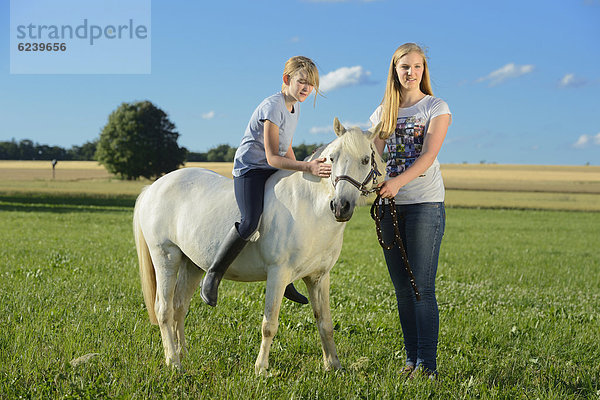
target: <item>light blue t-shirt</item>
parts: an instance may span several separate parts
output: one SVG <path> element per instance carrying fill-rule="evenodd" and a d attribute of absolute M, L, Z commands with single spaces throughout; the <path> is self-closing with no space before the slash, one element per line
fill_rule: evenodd
<path fill-rule="evenodd" d="M 279 127 L 279 155 L 284 157 L 287 152 L 291 143 L 297 125 L 299 113 L 298 103 L 294 104 L 292 112 L 287 110 L 283 93 L 278 93 L 264 99 L 253 113 L 246 129 L 240 145 L 235 154 L 233 171 L 232 174 L 236 177 L 240 176 L 252 169 L 276 169 L 267 163 L 264 141 L 264 121 L 268 120 Z"/>

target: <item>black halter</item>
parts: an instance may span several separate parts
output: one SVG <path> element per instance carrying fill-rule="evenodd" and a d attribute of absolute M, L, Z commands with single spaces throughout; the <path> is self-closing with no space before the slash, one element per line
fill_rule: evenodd
<path fill-rule="evenodd" d="M 348 182 L 358 189 L 362 193 L 360 194 L 366 196 L 374 192 L 378 189 L 376 188 L 369 189 L 367 185 L 372 179 L 372 185 L 374 185 L 378 176 L 382 176 L 377 167 L 375 160 L 375 151 L 371 148 L 372 151 L 371 156 L 371 169 L 369 173 L 362 183 L 347 175 L 336 176 L 332 182 L 335 189 L 339 181 L 343 180 Z"/>

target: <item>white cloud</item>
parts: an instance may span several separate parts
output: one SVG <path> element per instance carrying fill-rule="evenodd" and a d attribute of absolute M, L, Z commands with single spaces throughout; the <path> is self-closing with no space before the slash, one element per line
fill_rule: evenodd
<path fill-rule="evenodd" d="M 211 119 L 215 117 L 215 111 L 212 110 L 206 113 L 204 113 L 200 116 L 204 119 L 208 119 L 207 120 Z"/>
<path fill-rule="evenodd" d="M 583 134 L 585 135 L 581 135 L 578 139 L 573 145 L 573 147 L 581 149 L 586 147 L 588 144 L 590 140 L 590 137 L 591 136 Z"/>
<path fill-rule="evenodd" d="M 498 84 L 508 79 L 516 78 L 529 73 L 533 71 L 534 65 L 529 64 L 527 65 L 517 65 L 513 63 L 510 63 L 492 72 L 486 76 L 479 78 L 476 82 L 490 81 L 489 86 L 493 86 Z"/>
<path fill-rule="evenodd" d="M 587 84 L 587 81 L 584 79 L 576 77 L 573 73 L 568 73 L 560 80 L 559 85 L 559 87 L 564 88 L 570 88 L 579 87 L 583 86 Z"/>
<path fill-rule="evenodd" d="M 337 89 L 342 87 L 373 83 L 369 79 L 371 72 L 366 70 L 361 66 L 354 66 L 352 67 L 342 67 L 328 73 L 321 78 L 319 89 L 325 92 Z"/>
<path fill-rule="evenodd" d="M 290 42 L 292 43 L 296 43 L 300 42 L 300 38 L 299 36 L 295 36 L 291 38 L 290 37 Z"/>
<path fill-rule="evenodd" d="M 309 133 L 314 134 L 321 134 L 326 133 L 333 132 L 333 127 L 328 125 L 329 126 L 318 126 L 312 127 L 309 131 Z"/>
<path fill-rule="evenodd" d="M 574 74 L 570 73 L 568 73 L 561 79 L 560 84 L 561 87 L 566 87 L 570 85 L 574 80 Z"/>
<path fill-rule="evenodd" d="M 358 127 L 364 130 L 369 128 L 373 125 L 369 122 L 355 122 L 343 121 L 342 124 L 344 127 L 349 128 L 354 127 Z"/>
<path fill-rule="evenodd" d="M 332 133 L 334 132 L 333 127 L 333 123 L 326 126 L 315 126 L 310 129 L 308 133 L 315 134 L 319 134 Z M 342 121 L 342 125 L 347 128 L 358 126 L 360 128 L 364 130 L 371 127 L 371 122 L 356 122 Z"/>
<path fill-rule="evenodd" d="M 600 146 L 600 133 L 595 134 L 597 135 L 590 135 L 584 134 L 580 136 L 576 142 L 572 145 L 574 148 L 583 149 L 593 144 L 594 145 Z"/>

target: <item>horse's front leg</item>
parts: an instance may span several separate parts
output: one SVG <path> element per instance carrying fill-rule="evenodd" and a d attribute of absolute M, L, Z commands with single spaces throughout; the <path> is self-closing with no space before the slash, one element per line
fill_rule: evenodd
<path fill-rule="evenodd" d="M 270 349 L 273 339 L 278 329 L 278 318 L 283 295 L 290 278 L 290 273 L 279 268 L 274 268 L 268 271 L 265 301 L 265 310 L 262 325 L 262 339 L 259 353 L 255 365 L 255 370 L 256 374 L 264 374 L 268 368 L 269 364 L 268 360 Z"/>
<path fill-rule="evenodd" d="M 324 364 L 326 370 L 337 369 L 341 369 L 342 367 L 337 355 L 336 348 L 333 338 L 333 326 L 330 308 L 329 296 L 330 282 L 329 272 L 319 277 L 309 277 L 303 278 L 306 284 L 321 340 L 322 344 Z"/>

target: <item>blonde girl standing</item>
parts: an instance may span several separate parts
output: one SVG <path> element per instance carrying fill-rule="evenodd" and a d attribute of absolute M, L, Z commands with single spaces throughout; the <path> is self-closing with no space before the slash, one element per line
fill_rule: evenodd
<path fill-rule="evenodd" d="M 422 49 L 414 43 L 405 43 L 392 54 L 385 93 L 381 104 L 370 117 L 372 125 L 383 122 L 382 134 L 374 142 L 381 156 L 387 147 L 388 159 L 386 167 L 386 180 L 380 186 L 379 194 L 386 200 L 394 197 L 402 241 L 422 299 L 417 302 L 398 247 L 383 251 L 390 276 L 395 289 L 406 354 L 406 363 L 401 373 L 411 378 L 422 376 L 437 379 L 437 349 L 439 325 L 439 315 L 435 292 L 435 278 L 437 270 L 440 245 L 445 230 L 444 186 L 437 157 L 451 122 L 451 115 L 448 105 L 442 100 L 433 96 L 430 81 L 427 59 Z M 391 215 L 388 211 L 382 217 L 381 226 L 384 240 L 389 243 L 395 237 Z"/>

